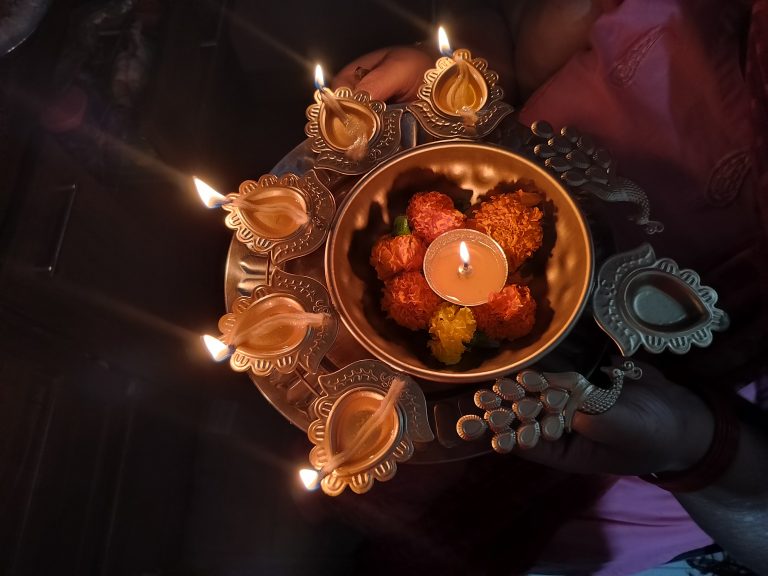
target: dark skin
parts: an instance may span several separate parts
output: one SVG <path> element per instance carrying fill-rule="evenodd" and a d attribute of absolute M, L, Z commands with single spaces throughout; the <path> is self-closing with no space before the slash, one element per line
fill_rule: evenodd
<path fill-rule="evenodd" d="M 644 365 L 644 376 L 639 382 L 628 382 L 617 404 L 605 414 L 594 416 L 577 413 L 572 424 L 575 433 L 556 443 L 540 442 L 533 450 L 517 452 L 520 456 L 564 471 L 632 475 L 686 470 L 702 458 L 713 440 L 714 416 L 701 399 L 687 388 L 668 381 L 659 372 Z M 476 55 L 487 59 L 491 68 L 500 73 L 508 99 L 520 104 L 576 54 L 589 48 L 589 36 L 592 26 L 604 11 L 613 8 L 613 0 L 519 0 L 503 4 L 502 12 L 476 8 L 461 17 L 462 30 L 447 30 L 455 39 L 452 45 L 467 47 Z M 758 573 L 768 573 L 768 436 L 764 413 L 752 418 L 746 416 L 755 408 L 745 406 L 740 414 L 741 437 L 735 458 L 728 471 L 712 485 L 697 492 L 675 495 L 697 523 L 738 560 Z M 357 58 L 340 71 L 332 84 L 368 91 L 373 98 L 393 102 L 406 102 L 414 99 L 426 71 L 434 66 L 438 51 L 431 46 L 409 47 L 400 46 L 381 49 Z M 362 78 L 354 73 L 359 67 L 369 71 Z M 743 2 L 745 19 L 750 3 Z"/>

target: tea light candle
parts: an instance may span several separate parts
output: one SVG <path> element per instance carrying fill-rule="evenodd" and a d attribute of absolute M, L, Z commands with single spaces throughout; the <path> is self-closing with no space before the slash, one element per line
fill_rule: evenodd
<path fill-rule="evenodd" d="M 446 300 L 462 306 L 475 306 L 487 302 L 491 293 L 499 292 L 505 286 L 508 273 L 507 260 L 502 248 L 489 236 L 478 231 L 469 229 L 457 229 L 445 233 L 436 238 L 429 246 L 425 255 L 423 269 L 426 280 L 433 291 Z"/>
<path fill-rule="evenodd" d="M 289 187 L 283 186 L 264 187 L 251 185 L 252 181 L 246 181 L 241 186 L 241 194 L 237 196 L 224 196 L 200 179 L 193 176 L 194 184 L 203 203 L 210 208 L 223 207 L 238 208 L 248 228 L 261 237 L 269 239 L 282 239 L 290 236 L 308 222 L 307 205 L 302 195 Z"/>

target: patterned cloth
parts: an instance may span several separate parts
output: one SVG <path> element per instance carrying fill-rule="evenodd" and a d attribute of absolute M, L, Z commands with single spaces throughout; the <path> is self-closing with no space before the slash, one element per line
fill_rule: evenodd
<path fill-rule="evenodd" d="M 768 358 L 768 282 L 760 287 L 753 279 L 768 277 L 768 260 L 763 249 L 768 220 L 756 208 L 767 204 L 764 176 L 759 190 L 750 173 L 753 164 L 763 167 L 764 154 L 753 147 L 754 138 L 768 133 L 754 130 L 757 104 L 750 109 L 750 98 L 765 98 L 765 69 L 753 62 L 751 71 L 761 70 L 760 96 L 755 96 L 756 82 L 752 80 L 749 93 L 740 57 L 748 11 L 742 3 L 711 0 L 625 0 L 618 8 L 603 15 L 593 26 L 590 49 L 577 55 L 530 98 L 519 115 L 524 124 L 543 118 L 558 128 L 566 124 L 593 135 L 617 159 L 617 173 L 638 183 L 650 197 L 651 218 L 667 224 L 664 232 L 649 238 L 619 217 L 614 224 L 621 250 L 633 248 L 649 240 L 659 257 L 673 257 L 682 267 L 693 268 L 720 296 L 718 305 L 728 312 L 732 321 L 728 333 L 716 336 L 710 349 L 694 349 L 684 356 L 662 355 L 649 359 L 674 380 L 716 381 L 742 385 L 754 380 Z M 757 55 L 759 34 L 753 30 L 753 52 Z M 755 9 L 765 18 L 765 10 Z"/>
<path fill-rule="evenodd" d="M 735 385 L 756 377 L 768 356 L 766 307 L 757 308 L 768 296 L 768 264 L 766 236 L 768 218 L 768 0 L 756 0 L 753 6 L 745 73 L 739 60 L 747 11 L 742 3 L 713 0 L 626 0 L 598 20 L 593 28 L 591 49 L 576 56 L 527 102 L 520 115 L 523 124 L 544 118 L 556 127 L 570 125 L 595 136 L 618 160 L 618 173 L 639 183 L 650 197 L 651 217 L 667 224 L 664 233 L 647 239 L 622 222 L 616 233 L 627 249 L 649 240 L 660 257 L 670 257 L 700 273 L 704 284 L 716 287 L 721 305 L 732 317 L 732 327 L 726 334 L 716 334 L 713 347 L 670 360 L 669 355 L 650 359 L 674 379 L 699 380 L 696 371 L 709 376 L 701 382 L 727 381 Z M 562 525 L 550 541 L 540 565 L 550 574 L 630 575 L 660 565 L 681 554 L 711 543 L 670 494 L 634 478 L 621 478 L 591 507 Z M 642 574 L 673 574 L 741 573 L 737 571 L 705 572 L 714 565 L 700 564 L 700 572 L 685 561 Z M 756 400 L 754 385 L 743 391 Z M 752 281 L 761 277 L 762 288 Z"/>

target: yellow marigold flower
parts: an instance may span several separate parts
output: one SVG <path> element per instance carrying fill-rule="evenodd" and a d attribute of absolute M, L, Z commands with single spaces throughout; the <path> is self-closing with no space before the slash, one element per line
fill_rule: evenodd
<path fill-rule="evenodd" d="M 440 361 L 448 365 L 455 364 L 459 362 L 463 353 L 466 349 L 465 343 L 469 342 L 472 338 L 476 329 L 476 322 L 471 309 L 444 302 L 437 309 L 431 317 L 429 331 L 433 338 L 428 344 L 433 355 Z"/>

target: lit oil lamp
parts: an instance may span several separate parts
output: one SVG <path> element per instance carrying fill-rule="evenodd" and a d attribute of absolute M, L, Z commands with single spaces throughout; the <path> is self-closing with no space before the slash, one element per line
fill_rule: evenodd
<path fill-rule="evenodd" d="M 318 64 L 315 71 L 315 84 L 314 103 L 307 108 L 306 114 L 308 121 L 304 131 L 311 140 L 312 151 L 318 154 L 314 165 L 319 168 L 326 168 L 346 174 L 360 174 L 366 172 L 396 152 L 400 144 L 400 121 L 402 109 L 388 110 L 383 102 L 371 99 L 367 92 L 341 87 L 333 91 L 326 87 L 322 68 Z"/>
<path fill-rule="evenodd" d="M 292 373 L 298 364 L 310 373 L 316 371 L 323 356 L 333 343 L 337 329 L 337 321 L 329 305 L 327 292 L 320 283 L 310 278 L 289 274 L 278 269 L 273 274 L 271 286 L 258 286 L 251 296 L 236 298 L 230 312 L 221 317 L 218 326 L 222 336 L 217 338 L 209 335 L 203 336 L 203 341 L 214 360 L 221 361 L 229 358 L 232 368 L 237 371 L 251 371 L 257 376 L 267 376 L 275 371 L 285 374 Z"/>
<path fill-rule="evenodd" d="M 438 33 L 440 51 L 443 56 L 437 60 L 436 67 L 426 73 L 416 101 L 407 106 L 427 132 L 438 138 L 453 137 L 482 138 L 492 131 L 504 117 L 512 112 L 512 107 L 502 101 L 504 91 L 497 85 L 498 74 L 488 69 L 487 60 L 473 57 L 467 49 L 451 50 L 445 30 L 440 26 Z"/>
<path fill-rule="evenodd" d="M 432 290 L 446 300 L 462 306 L 475 306 L 487 302 L 490 294 L 500 291 L 506 283 L 508 272 L 508 264 L 503 250 L 499 244 L 489 236 L 478 231 L 469 229 L 456 229 L 438 236 L 429 246 L 424 257 L 423 269 L 426 280 Z"/>
<path fill-rule="evenodd" d="M 303 469 L 298 473 L 306 489 L 314 489 L 319 485 L 326 494 L 337 496 L 348 486 L 356 493 L 365 493 L 373 486 L 374 480 L 387 481 L 395 475 L 398 463 L 409 459 L 413 453 L 415 442 L 430 442 L 435 438 L 428 424 L 425 398 L 420 388 L 410 377 L 393 371 L 383 363 L 371 359 L 355 362 L 338 372 L 317 378 L 327 394 L 317 399 L 310 409 L 315 416 L 308 429 L 308 437 L 314 445 L 309 458 L 314 469 Z"/>
<path fill-rule="evenodd" d="M 466 124 L 473 125 L 477 123 L 477 112 L 486 104 L 488 97 L 488 86 L 480 71 L 467 61 L 471 56 L 467 50 L 452 51 L 445 30 L 440 26 L 439 31 L 439 46 L 441 54 L 447 58 L 451 58 L 453 63 L 441 72 L 435 81 L 432 92 L 434 103 L 440 111 L 447 115 L 461 117 Z"/>
<path fill-rule="evenodd" d="M 220 207 L 229 213 L 225 221 L 228 227 L 236 231 L 236 237 L 252 251 L 261 255 L 270 255 L 273 262 L 277 263 L 304 255 L 319 247 L 324 240 L 335 211 L 335 202 L 331 193 L 319 180 L 313 170 L 301 177 L 289 173 L 280 177 L 269 174 L 262 176 L 258 181 L 246 180 L 240 185 L 237 193 L 222 195 L 206 183 L 195 177 L 193 181 L 203 203 L 210 208 Z"/>

